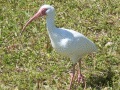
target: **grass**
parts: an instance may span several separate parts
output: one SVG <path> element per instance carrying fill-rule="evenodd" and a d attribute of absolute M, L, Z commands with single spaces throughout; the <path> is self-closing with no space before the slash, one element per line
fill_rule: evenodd
<path fill-rule="evenodd" d="M 49 4 L 54 6 L 56 10 L 56 16 L 55 20 L 56 22 L 56 26 L 61 27 L 70 28 L 68 29 L 73 29 L 82 33 L 93 41 L 94 41 L 98 48 L 98 53 L 94 57 L 88 56 L 84 57 L 82 63 L 82 72 L 85 76 L 87 81 L 87 85 L 86 90 L 120 90 L 120 32 L 120 4 L 119 0 L 65 0 L 60 0 L 38 1 L 26 0 L 28 1 L 22 0 L 1 0 L 0 3 L 0 61 L 0 90 L 38 90 L 36 89 L 43 90 L 64 90 L 68 89 L 69 83 L 69 76 L 68 72 L 70 68 L 71 64 L 70 60 L 67 58 L 62 56 L 57 53 L 52 49 L 48 35 L 46 29 L 45 18 L 41 18 L 33 22 L 29 25 L 24 33 L 20 37 L 19 34 L 23 26 L 30 17 L 38 10 L 40 6 L 44 4 L 44 3 Z M 78 85 L 75 89 L 74 87 L 73 90 L 83 90 L 82 86 Z"/>

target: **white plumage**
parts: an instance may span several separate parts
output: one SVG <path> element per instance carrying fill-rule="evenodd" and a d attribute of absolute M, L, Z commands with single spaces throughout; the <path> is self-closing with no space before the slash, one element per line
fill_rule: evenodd
<path fill-rule="evenodd" d="M 49 35 L 50 37 L 53 48 L 59 53 L 70 58 L 74 64 L 81 58 L 85 55 L 96 51 L 97 50 L 95 44 L 83 35 L 82 34 L 75 31 L 61 28 L 57 28 L 51 31 L 52 33 Z"/>
<path fill-rule="evenodd" d="M 25 25 L 23 28 L 23 31 L 27 25 L 35 19 L 39 18 L 38 17 L 46 15 L 47 27 L 48 32 L 51 42 L 53 48 L 59 53 L 70 58 L 73 63 L 73 70 L 71 75 L 70 73 L 71 77 L 71 81 L 69 89 L 71 89 L 72 84 L 74 75 L 75 75 L 75 66 L 78 61 L 79 63 L 80 68 L 81 66 L 81 60 L 80 60 L 84 55 L 94 52 L 98 51 L 97 50 L 97 49 L 95 45 L 92 41 L 87 38 L 82 34 L 78 32 L 72 30 L 61 28 L 57 28 L 54 23 L 55 11 L 54 7 L 53 7 L 49 5 L 43 5 L 35 15 L 31 18 L 30 19 Z M 83 76 L 81 74 L 81 70 L 79 70 L 78 75 L 79 73 L 78 78 L 79 83 L 80 81 L 83 82 L 84 80 L 83 81 Z"/>

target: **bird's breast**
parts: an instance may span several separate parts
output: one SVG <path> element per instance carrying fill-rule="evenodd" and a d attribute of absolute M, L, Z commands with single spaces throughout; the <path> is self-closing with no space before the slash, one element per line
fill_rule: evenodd
<path fill-rule="evenodd" d="M 52 45 L 55 50 L 59 53 L 63 55 L 68 56 L 71 52 L 73 48 L 71 46 L 73 41 L 71 39 L 67 38 L 59 40 L 56 42 L 52 42 Z"/>

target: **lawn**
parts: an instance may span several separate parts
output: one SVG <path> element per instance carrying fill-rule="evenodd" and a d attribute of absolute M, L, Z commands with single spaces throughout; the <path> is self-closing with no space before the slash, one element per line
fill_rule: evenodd
<path fill-rule="evenodd" d="M 45 17 L 36 20 L 29 25 L 24 32 L 20 35 L 21 30 L 24 25 L 33 14 L 38 10 L 41 5 L 45 4 L 49 4 L 54 6 L 56 10 L 56 14 L 55 21 L 57 27 L 62 27 L 75 30 L 83 34 L 94 42 L 98 48 L 98 52 L 93 56 L 89 56 L 91 55 L 85 56 L 82 60 L 82 72 L 86 79 L 86 90 L 120 90 L 120 1 L 118 0 L 47 0 L 17 0 L 0 0 L 0 90 L 67 90 L 70 83 L 69 84 L 70 79 L 69 72 L 72 64 L 69 58 L 60 55 L 52 48 L 48 34 L 46 28 L 46 21 Z M 83 90 L 82 85 L 75 83 L 72 90 Z"/>

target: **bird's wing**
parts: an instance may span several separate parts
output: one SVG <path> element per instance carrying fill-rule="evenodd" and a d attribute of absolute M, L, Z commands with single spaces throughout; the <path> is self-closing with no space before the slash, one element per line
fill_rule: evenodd
<path fill-rule="evenodd" d="M 67 29 L 64 29 L 64 31 L 68 34 L 64 34 L 65 39 L 60 40 L 62 41 L 64 46 L 70 48 L 70 51 L 75 53 L 75 52 L 79 53 L 84 52 L 82 53 L 87 53 L 96 52 L 97 50 L 97 49 L 94 43 L 89 39 L 82 34 L 76 31 Z"/>

